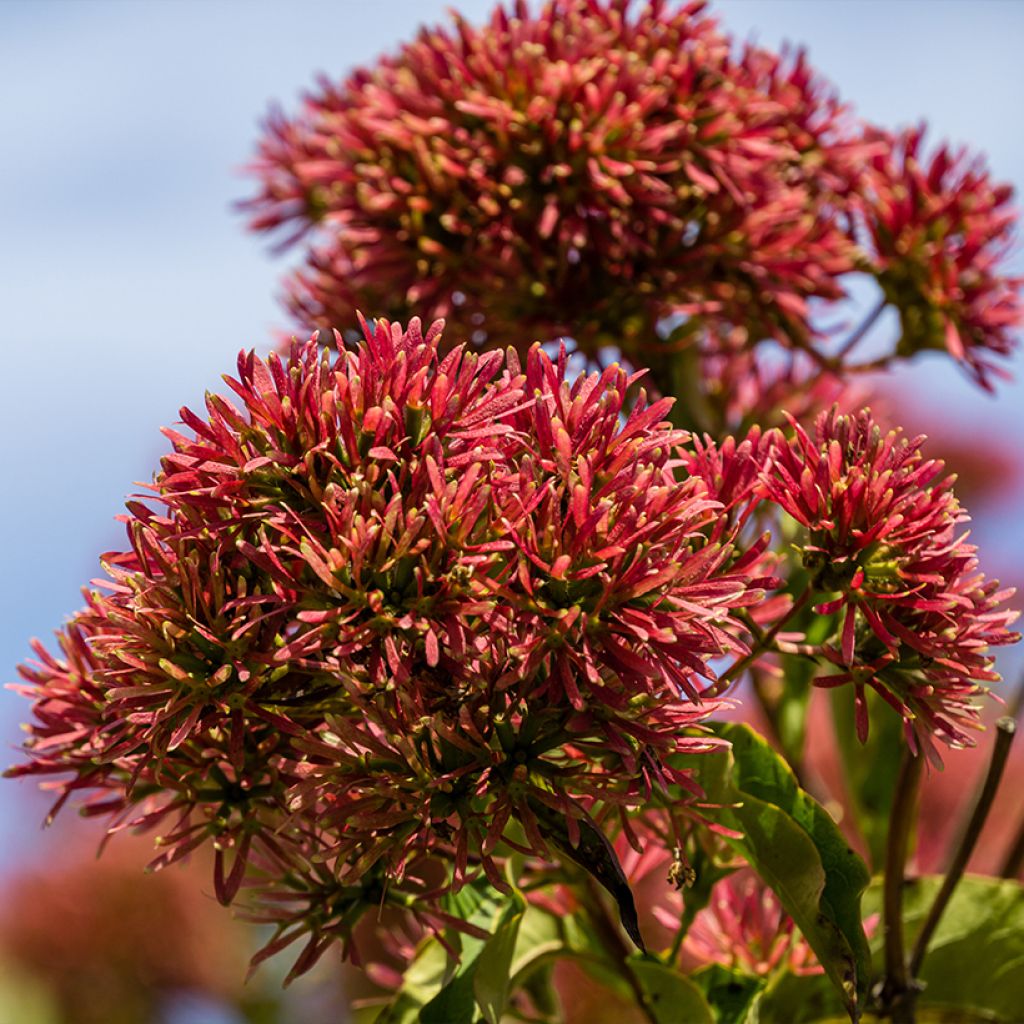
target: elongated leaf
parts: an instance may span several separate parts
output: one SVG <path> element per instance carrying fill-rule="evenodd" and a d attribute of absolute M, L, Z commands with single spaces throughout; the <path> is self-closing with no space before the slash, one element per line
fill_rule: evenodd
<path fill-rule="evenodd" d="M 631 939 L 643 953 L 646 949 L 639 928 L 639 922 L 633 894 L 612 845 L 602 831 L 587 818 L 579 819 L 580 840 L 577 846 L 573 846 L 569 838 L 567 826 L 563 816 L 539 801 L 531 799 L 530 807 L 537 819 L 543 836 L 562 853 L 592 875 L 615 899 L 623 927 Z"/>
<path fill-rule="evenodd" d="M 511 901 L 502 913 L 491 937 L 484 945 L 477 960 L 473 980 L 473 992 L 476 1003 L 488 1024 L 499 1024 L 508 1000 L 512 960 L 515 952 L 518 933 L 526 910 L 525 902 L 518 892 L 513 892 Z"/>
<path fill-rule="evenodd" d="M 693 757 L 691 762 L 710 801 L 721 806 L 711 812 L 719 822 L 742 833 L 743 838 L 728 840 L 754 867 L 783 903 L 841 994 L 848 1013 L 854 1020 L 863 1007 L 870 971 L 869 950 L 861 923 L 860 900 L 870 878 L 865 864 L 849 846 L 827 812 L 798 786 L 791 770 L 769 745 L 747 726 L 728 723 L 714 727 L 717 734 L 732 744 L 731 752 Z"/>

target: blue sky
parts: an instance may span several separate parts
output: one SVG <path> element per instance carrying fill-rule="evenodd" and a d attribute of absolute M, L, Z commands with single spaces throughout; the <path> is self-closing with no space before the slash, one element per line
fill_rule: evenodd
<path fill-rule="evenodd" d="M 133 481 L 148 479 L 163 447 L 158 426 L 175 420 L 180 404 L 197 405 L 243 347 L 267 348 L 271 330 L 285 322 L 274 300 L 281 268 L 230 207 L 249 188 L 236 171 L 251 155 L 261 118 L 274 98 L 290 107 L 321 68 L 335 76 L 410 37 L 418 23 L 443 18 L 444 0 L 400 0 L 268 3 L 246 0 L 63 1 L 0 2 L 0 233 L 0 338 L 7 367 L 0 411 L 4 599 L 0 627 L 0 679 L 11 679 L 32 635 L 46 637 L 78 604 L 79 587 L 97 572 L 97 552 L 121 545 L 121 530 L 113 521 Z M 715 7 L 733 33 L 775 46 L 786 40 L 807 44 L 812 60 L 862 115 L 892 127 L 926 118 L 940 135 L 987 153 L 998 177 L 1024 185 L 1024 149 L 1018 108 L 1024 92 L 1024 3 L 977 0 L 724 0 Z M 995 401 L 981 397 L 943 363 L 932 363 L 907 374 L 908 386 L 959 418 L 1003 425 L 1020 437 L 1024 426 L 1024 386 L 1005 387 Z M 0 785 L 0 859 L 17 856 L 37 841 L 36 809 L 26 823 L 20 816 L 26 788 Z M 27 705 L 11 694 L 0 696 L 0 746 L 10 748 Z M 1014 549 L 1013 525 L 989 522 L 979 532 L 996 558 Z M 467 0 L 457 6 L 472 20 L 483 16 L 491 3 Z"/>

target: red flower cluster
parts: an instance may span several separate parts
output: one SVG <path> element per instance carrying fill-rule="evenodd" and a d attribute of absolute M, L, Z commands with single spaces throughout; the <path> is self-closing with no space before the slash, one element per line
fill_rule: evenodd
<path fill-rule="evenodd" d="M 56 774 L 61 803 L 75 790 L 93 791 L 90 813 L 112 812 L 116 826 L 163 827 L 164 864 L 211 840 L 217 849 L 214 883 L 220 900 L 232 902 L 253 863 L 255 880 L 269 880 L 288 928 L 272 948 L 310 932 L 301 971 L 337 936 L 347 939 L 364 908 L 382 904 L 411 910 L 426 927 L 451 923 L 432 899 L 480 869 L 499 888 L 498 844 L 520 844 L 539 854 L 579 844 L 580 832 L 674 784 L 693 788 L 666 756 L 711 745 L 685 731 L 715 710 L 715 702 L 696 703 L 710 660 L 742 649 L 731 613 L 762 598 L 757 552 L 739 553 L 703 483 L 681 469 L 683 435 L 663 422 L 670 400 L 624 407 L 633 379 L 617 366 L 569 381 L 564 350 L 555 364 L 535 345 L 522 367 L 514 354 L 439 353 L 440 322 L 423 335 L 415 319 L 406 332 L 382 320 L 365 329 L 365 342 L 332 358 L 313 342 L 294 348 L 288 363 L 242 355 L 232 388 L 243 405 L 210 396 L 205 418 L 181 411 L 191 436 L 172 431 L 151 504 L 132 501 L 127 519 L 131 550 L 105 559 L 110 579 L 60 637 L 64 655 L 23 670 L 37 712 L 20 774 Z"/>
<path fill-rule="evenodd" d="M 843 671 L 817 680 L 818 685 L 832 686 L 853 682 L 858 708 L 858 730 L 863 740 L 868 726 L 863 687 L 870 685 L 904 717 L 907 740 L 937 758 L 930 741 L 933 734 L 955 746 L 972 742 L 961 728 L 976 725 L 977 713 L 972 697 L 997 678 L 988 647 L 1018 640 L 1007 628 L 1017 614 L 1000 606 L 1013 591 L 999 591 L 996 581 L 986 581 L 977 568 L 976 550 L 958 530 L 967 518 L 952 493 L 952 477 L 942 478 L 942 462 L 923 459 L 920 438 L 908 439 L 895 430 L 884 435 L 867 410 L 855 416 L 841 416 L 834 410 L 819 417 L 813 438 L 794 422 L 795 438 L 786 441 L 778 432 L 761 478 L 766 495 L 808 531 L 799 543 L 814 592 L 829 596 L 815 611 L 837 617 L 838 647 L 825 645 L 825 656 Z"/>
<path fill-rule="evenodd" d="M 881 134 L 886 146 L 872 157 L 865 176 L 864 205 L 874 271 L 887 299 L 901 314 L 902 332 L 898 352 L 905 356 L 924 349 L 948 350 L 987 389 L 990 374 L 1005 376 L 989 359 L 989 353 L 1007 357 L 1016 345 L 1014 331 L 1024 320 L 1024 305 L 1020 296 L 1021 278 L 1004 276 L 999 270 L 1011 247 L 1016 216 L 1011 204 L 1012 188 L 992 182 L 981 161 L 942 146 L 926 160 L 923 154 L 923 129 L 913 129 L 893 138 Z"/>
<path fill-rule="evenodd" d="M 417 307 L 446 318 L 481 344 L 499 345 L 569 335 L 590 355 L 613 345 L 644 366 L 657 320 L 672 310 L 709 315 L 747 326 L 754 340 L 771 335 L 807 340 L 807 298 L 842 296 L 837 277 L 855 267 L 855 250 L 839 200 L 870 144 L 846 126 L 841 109 L 799 55 L 790 60 L 749 46 L 739 54 L 698 2 L 676 7 L 659 0 L 551 0 L 535 15 L 519 0 L 511 11 L 499 6 L 487 26 L 425 29 L 414 43 L 338 85 L 323 79 L 295 119 L 273 114 L 253 169 L 263 186 L 246 204 L 254 230 L 294 229 L 286 245 L 314 231 L 305 266 L 289 283 L 289 304 L 302 326 L 349 324 L 360 307 L 402 318 Z"/>
<path fill-rule="evenodd" d="M 1014 221 L 1008 186 L 994 185 L 980 166 L 941 147 L 924 165 L 919 131 L 896 136 L 854 123 L 800 55 L 784 57 L 752 46 L 738 48 L 696 1 L 681 6 L 658 0 L 550 0 L 534 14 L 519 0 L 478 29 L 457 17 L 453 27 L 427 29 L 396 53 L 336 84 L 324 78 L 294 118 L 272 113 L 253 168 L 260 191 L 242 204 L 255 231 L 287 231 L 284 247 L 303 240 L 304 264 L 287 283 L 287 302 L 302 329 L 350 324 L 360 308 L 404 319 L 415 309 L 446 318 L 477 346 L 515 345 L 566 336 L 595 361 L 614 347 L 634 366 L 648 366 L 661 394 L 675 393 L 674 346 L 658 338 L 657 328 L 670 316 L 689 317 L 695 327 L 738 331 L 747 350 L 770 338 L 814 357 L 820 369 L 842 372 L 862 330 L 836 352 L 822 311 L 845 299 L 847 274 L 872 272 L 902 320 L 902 339 L 867 368 L 929 348 L 949 349 L 984 386 L 995 369 L 989 355 L 1006 356 L 1024 316 L 1019 280 L 1002 272 Z"/>

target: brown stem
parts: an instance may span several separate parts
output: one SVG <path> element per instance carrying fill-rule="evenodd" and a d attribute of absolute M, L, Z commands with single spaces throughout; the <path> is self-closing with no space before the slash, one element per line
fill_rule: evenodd
<path fill-rule="evenodd" d="M 974 850 L 992 806 L 1008 757 L 1016 726 L 1014 719 L 1005 716 L 996 722 L 996 739 L 985 782 L 966 831 L 916 941 L 910 963 L 911 977 L 916 977 L 920 970 L 930 941 Z"/>
<path fill-rule="evenodd" d="M 1000 871 L 1000 877 L 1007 879 L 1017 879 L 1024 864 L 1024 820 L 1022 820 L 1013 843 L 1009 849 Z"/>
<path fill-rule="evenodd" d="M 631 988 L 638 1005 L 650 1024 L 658 1024 L 657 1016 L 642 985 L 631 968 L 629 961 L 632 952 L 617 923 L 610 913 L 601 891 L 594 879 L 589 875 L 585 874 L 582 881 L 588 896 L 588 908 L 596 929 L 600 935 L 605 946 L 610 952 L 612 961 L 621 976 Z"/>
<path fill-rule="evenodd" d="M 809 587 L 794 602 L 790 608 L 770 629 L 757 639 L 748 654 L 736 662 L 710 687 L 701 696 L 718 697 L 727 690 L 732 681 L 738 677 L 769 648 L 777 635 L 787 623 L 792 620 L 811 598 L 812 592 Z"/>
<path fill-rule="evenodd" d="M 907 968 L 902 919 L 902 903 L 905 867 L 910 837 L 916 815 L 916 804 L 923 758 L 915 755 L 904 745 L 895 788 L 894 799 L 890 813 L 883 895 L 883 916 L 885 975 L 881 995 L 883 1015 L 892 1017 L 895 1024 L 914 1024 L 914 1011 Z"/>
<path fill-rule="evenodd" d="M 887 302 L 883 297 L 859 326 L 842 344 L 835 355 L 838 360 L 842 361 L 867 333 L 887 306 Z"/>

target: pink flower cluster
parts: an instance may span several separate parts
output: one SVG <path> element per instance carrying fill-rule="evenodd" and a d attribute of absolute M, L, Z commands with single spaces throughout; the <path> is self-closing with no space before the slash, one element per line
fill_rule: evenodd
<path fill-rule="evenodd" d="M 683 959 L 695 969 L 710 964 L 718 964 L 750 975 L 765 977 L 785 969 L 797 975 L 818 974 L 824 972 L 810 948 L 776 897 L 751 870 L 744 869 L 730 875 L 715 886 L 709 904 L 696 915 L 682 946 Z"/>
<path fill-rule="evenodd" d="M 520 0 L 477 28 L 456 16 L 452 26 L 424 29 L 415 41 L 339 83 L 323 78 L 295 117 L 272 113 L 252 169 L 260 188 L 244 205 L 254 231 L 283 233 L 285 247 L 301 241 L 302 266 L 287 280 L 287 302 L 301 328 L 348 326 L 361 308 L 403 319 L 415 310 L 444 317 L 477 346 L 516 345 L 566 336 L 595 361 L 614 347 L 634 366 L 648 366 L 661 393 L 673 394 L 672 353 L 655 330 L 669 315 L 690 318 L 698 326 L 740 331 L 747 349 L 769 339 L 814 356 L 824 368 L 850 366 L 849 350 L 837 355 L 829 339 L 851 273 L 872 273 L 902 320 L 902 337 L 881 360 L 945 347 L 984 385 L 994 370 L 991 357 L 1008 355 L 1024 317 L 1019 281 L 1003 270 L 1014 219 L 1007 186 L 993 184 L 980 165 L 943 147 L 926 160 L 918 131 L 895 136 L 855 122 L 800 55 L 781 56 L 753 46 L 738 47 L 697 2 L 676 5 L 662 0 L 550 0 L 534 13 Z"/>
<path fill-rule="evenodd" d="M 38 648 L 39 664 L 22 669 L 36 710 L 20 775 L 53 776 L 60 803 L 77 791 L 89 792 L 88 813 L 111 813 L 114 827 L 160 828 L 164 865 L 209 842 L 215 847 L 214 886 L 220 900 L 232 903 L 243 884 L 268 885 L 282 931 L 268 953 L 309 932 L 297 969 L 305 970 L 335 937 L 347 940 L 364 909 L 381 905 L 411 912 L 423 926 L 439 928 L 452 922 L 435 898 L 481 871 L 498 887 L 505 885 L 496 856 L 513 845 L 544 855 L 671 787 L 694 788 L 668 755 L 713 745 L 690 730 L 716 709 L 715 701 L 698 702 L 712 659 L 744 651 L 734 613 L 764 596 L 760 548 L 742 552 L 703 482 L 682 471 L 683 434 L 663 422 L 671 401 L 624 403 L 634 380 L 619 367 L 569 380 L 565 350 L 554 363 L 535 345 L 522 365 L 514 353 L 439 352 L 441 323 L 425 333 L 414 319 L 407 330 L 378 320 L 357 348 L 331 356 L 314 342 L 295 346 L 288 361 L 242 354 L 232 388 L 241 404 L 211 395 L 204 416 L 181 410 L 188 433 L 173 431 L 149 500 L 128 504 L 129 551 L 105 557 L 108 579 L 61 634 L 61 658 Z"/>
<path fill-rule="evenodd" d="M 813 436 L 795 423 L 790 441 L 777 434 L 760 476 L 763 493 L 805 529 L 797 541 L 814 594 L 826 598 L 814 608 L 821 615 L 836 615 L 836 643 L 824 646 L 824 657 L 842 671 L 818 678 L 818 685 L 831 686 L 852 682 L 856 694 L 858 731 L 864 740 L 868 727 L 863 687 L 872 686 L 904 719 L 908 741 L 936 757 L 931 745 L 932 735 L 956 746 L 972 742 L 962 730 L 978 724 L 974 696 L 997 677 L 989 648 L 1020 639 L 1006 628 L 1018 615 L 1003 604 L 1013 591 L 1000 591 L 997 581 L 986 581 L 978 569 L 976 551 L 960 530 L 967 518 L 952 492 L 953 478 L 942 476 L 942 462 L 923 458 L 920 438 L 907 438 L 898 431 L 883 432 L 867 411 L 844 417 L 834 411 L 819 416 Z"/>
<path fill-rule="evenodd" d="M 884 136 L 885 149 L 872 157 L 865 178 L 866 223 L 874 268 L 885 296 L 900 313 L 902 331 L 898 350 L 905 355 L 924 349 L 948 350 L 985 388 L 990 388 L 990 375 L 1006 376 L 991 360 L 990 355 L 1009 356 L 1016 345 L 1015 332 L 1024 318 L 1020 292 L 1022 278 L 1005 276 L 1001 268 L 1010 253 L 1016 219 L 1010 186 L 993 184 L 982 162 L 963 151 L 953 153 L 945 145 L 925 158 L 922 129 L 914 129 L 894 137 Z"/>

